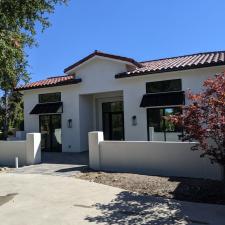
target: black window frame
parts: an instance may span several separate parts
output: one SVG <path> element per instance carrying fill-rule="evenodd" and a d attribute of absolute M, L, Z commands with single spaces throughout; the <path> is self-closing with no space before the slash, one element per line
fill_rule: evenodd
<path fill-rule="evenodd" d="M 107 102 L 103 102 L 102 105 L 102 126 L 104 131 L 105 124 L 105 120 L 104 122 L 105 115 L 108 115 L 109 117 L 110 122 L 109 129 L 109 139 L 105 139 L 108 140 L 113 140 L 112 137 L 112 129 L 111 124 L 112 116 L 117 114 L 121 114 L 122 116 L 123 129 L 122 134 L 122 140 L 124 140 L 125 135 L 124 118 L 124 102 L 121 100 L 117 101 Z M 119 109 L 115 107 L 115 109 L 112 104 L 115 104 L 113 103 L 117 104 L 118 103 L 122 105 L 119 105 Z M 109 106 L 107 107 L 103 107 L 107 105 Z M 105 110 L 106 109 L 108 110 Z"/>
<path fill-rule="evenodd" d="M 38 96 L 38 100 L 40 104 L 47 103 L 61 102 L 61 92 L 52 92 L 54 93 L 49 93 L 39 94 Z M 59 99 L 58 99 L 54 101 L 55 100 L 51 101 L 45 101 L 41 100 L 41 97 L 44 96 L 50 95 L 54 95 L 55 94 L 59 95 Z"/>
<path fill-rule="evenodd" d="M 150 94 L 161 93 L 166 93 L 173 92 L 182 91 L 182 79 L 171 79 L 169 80 L 164 80 L 158 81 L 146 82 L 146 93 Z M 151 84 L 171 82 L 173 81 L 179 81 L 180 84 L 179 85 L 180 87 L 178 89 L 174 90 L 166 90 L 154 91 L 150 91 L 150 87 L 149 87 Z"/>
<path fill-rule="evenodd" d="M 150 140 L 149 131 L 149 124 L 150 126 L 149 122 L 150 124 L 148 113 L 150 108 L 151 109 L 159 109 L 157 110 L 163 109 L 163 116 L 165 116 L 165 109 L 171 108 L 175 108 L 180 109 L 180 113 L 182 114 L 182 108 L 178 106 L 167 106 L 165 107 L 153 107 L 147 108 L 146 112 L 147 122 L 147 133 L 148 141 Z M 183 133 L 184 131 L 182 127 L 180 129 L 182 130 L 178 131 L 165 131 L 164 129 L 161 131 L 154 131 L 156 132 L 160 132 L 164 133 L 164 141 L 166 141 L 166 133 L 181 133 L 181 138 L 183 135 Z M 165 127 L 165 119 L 163 119 L 163 127 Z"/>

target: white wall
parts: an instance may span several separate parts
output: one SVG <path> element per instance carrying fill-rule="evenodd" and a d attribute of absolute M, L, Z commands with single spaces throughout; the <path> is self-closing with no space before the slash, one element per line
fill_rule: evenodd
<path fill-rule="evenodd" d="M 79 120 L 79 99 L 77 94 L 76 96 L 76 86 L 72 85 L 66 85 L 68 86 L 63 86 L 48 88 L 37 89 L 25 91 L 23 96 L 24 102 L 24 127 L 26 132 L 39 132 L 39 115 L 31 115 L 30 112 L 37 103 L 38 105 L 38 95 L 42 93 L 61 92 L 61 99 L 63 103 L 63 112 L 61 116 L 62 130 L 62 150 L 66 152 L 74 152 L 79 151 L 80 147 L 80 135 L 79 131 L 80 127 Z M 72 119 L 72 124 L 73 122 L 72 128 L 68 128 L 67 123 L 68 119 Z"/>
<path fill-rule="evenodd" d="M 0 141 L 0 166 L 14 166 L 15 164 L 15 157 L 18 157 L 19 159 L 19 165 L 25 165 L 26 163 L 26 141 Z"/>
<path fill-rule="evenodd" d="M 15 158 L 18 157 L 19 165 L 19 166 L 26 165 L 30 165 L 38 163 L 42 162 L 41 161 L 41 145 L 40 147 L 41 142 L 41 138 L 40 133 L 28 133 L 26 137 L 26 140 L 20 141 L 0 141 L 0 166 L 15 166 Z"/>
<path fill-rule="evenodd" d="M 103 132 L 91 132 L 89 135 L 89 159 L 91 168 L 99 170 L 126 172 L 134 172 L 152 175 L 185 177 L 202 178 L 206 178 L 218 180 L 222 179 L 222 168 L 215 164 L 211 164 L 208 158 L 200 158 L 200 151 L 192 151 L 190 148 L 196 143 L 180 142 L 169 142 L 125 141 L 103 141 Z"/>
<path fill-rule="evenodd" d="M 92 131 L 93 129 L 93 119 L 94 115 L 93 110 L 94 105 L 92 104 L 94 103 L 92 95 L 80 95 L 79 103 L 80 117 L 80 149 L 88 151 L 88 132 Z"/>
<path fill-rule="evenodd" d="M 109 92 L 119 92 L 123 93 L 124 107 L 124 116 L 125 140 L 130 141 L 128 140 L 147 141 L 147 114 L 145 108 L 140 108 L 140 103 L 143 95 L 146 92 L 145 87 L 147 82 L 182 78 L 182 87 L 184 91 L 190 88 L 194 91 L 201 91 L 203 81 L 207 79 L 208 77 L 225 70 L 225 66 L 210 67 L 206 68 L 182 71 L 145 75 L 138 77 L 115 79 L 115 74 L 126 71 L 126 65 L 120 62 L 111 60 L 96 58 L 87 63 L 76 70 L 76 76 L 82 79 L 82 83 L 58 87 L 44 88 L 24 91 L 24 96 L 25 128 L 26 132 L 39 132 L 39 120 L 37 115 L 30 115 L 29 113 L 38 101 L 38 94 L 59 91 L 62 93 L 62 99 L 64 107 L 64 110 L 62 114 L 62 150 L 65 152 L 77 152 L 86 150 L 87 142 L 87 133 L 85 138 L 84 136 L 86 132 L 83 127 L 84 123 L 80 121 L 84 118 L 83 114 L 86 107 L 82 106 L 80 95 L 94 95 Z M 73 128 L 67 128 L 67 119 L 73 119 Z M 131 119 L 135 114 L 137 118 L 137 125 L 133 127 Z M 95 114 L 93 118 L 95 119 Z"/>

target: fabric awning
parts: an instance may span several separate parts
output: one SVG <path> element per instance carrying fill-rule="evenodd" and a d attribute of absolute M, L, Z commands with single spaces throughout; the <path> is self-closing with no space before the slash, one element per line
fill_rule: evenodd
<path fill-rule="evenodd" d="M 183 105 L 184 103 L 185 98 L 184 93 L 183 91 L 177 91 L 175 92 L 155 93 L 150 93 L 143 95 L 143 97 L 141 102 L 140 107 L 151 107 L 158 106 L 168 106 Z"/>
<path fill-rule="evenodd" d="M 62 102 L 56 102 L 52 103 L 42 103 L 35 105 L 35 106 L 30 113 L 31 114 L 38 114 L 55 113 L 62 113 L 63 111 L 63 106 Z"/>

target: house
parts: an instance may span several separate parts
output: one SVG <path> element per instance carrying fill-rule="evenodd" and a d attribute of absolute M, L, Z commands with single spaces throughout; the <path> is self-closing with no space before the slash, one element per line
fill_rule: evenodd
<path fill-rule="evenodd" d="M 182 133 L 181 129 L 173 125 L 162 119 L 162 115 L 169 115 L 180 111 L 179 106 L 187 103 L 184 92 L 190 88 L 195 92 L 200 91 L 204 80 L 213 75 L 225 70 L 225 51 L 210 52 L 139 62 L 135 61 L 134 59 L 105 53 L 96 51 L 70 66 L 64 69 L 64 75 L 60 76 L 50 77 L 45 80 L 34 82 L 15 88 L 23 94 L 24 104 L 25 132 L 41 132 L 42 136 L 42 149 L 50 151 L 79 152 L 88 150 L 88 132 L 95 130 L 103 130 L 105 139 L 108 140 L 129 140 L 144 141 L 148 140 L 171 141 L 178 141 Z"/>

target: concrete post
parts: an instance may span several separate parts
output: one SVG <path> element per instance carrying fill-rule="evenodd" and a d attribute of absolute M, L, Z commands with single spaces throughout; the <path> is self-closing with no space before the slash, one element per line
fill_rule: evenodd
<path fill-rule="evenodd" d="M 103 132 L 93 131 L 88 133 L 89 143 L 89 164 L 90 168 L 97 170 L 100 170 L 100 148 L 99 143 L 103 141 L 104 141 L 104 139 Z"/>
<path fill-rule="evenodd" d="M 26 156 L 27 164 L 29 165 L 36 164 L 41 162 L 41 134 L 39 133 L 27 133 L 26 136 Z"/>
<path fill-rule="evenodd" d="M 149 141 L 154 141 L 154 127 L 149 127 Z"/>

